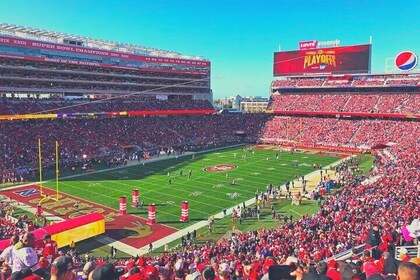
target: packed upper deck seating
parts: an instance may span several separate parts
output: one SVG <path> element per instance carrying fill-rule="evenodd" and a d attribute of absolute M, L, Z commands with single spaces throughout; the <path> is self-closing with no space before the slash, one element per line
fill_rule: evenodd
<path fill-rule="evenodd" d="M 377 93 L 360 93 L 356 94 L 344 93 L 314 93 L 312 94 L 277 94 L 272 96 L 269 109 L 273 110 L 296 111 L 341 112 L 385 113 L 410 114 L 416 114 L 420 113 L 420 93 L 385 93 L 381 94 Z"/>

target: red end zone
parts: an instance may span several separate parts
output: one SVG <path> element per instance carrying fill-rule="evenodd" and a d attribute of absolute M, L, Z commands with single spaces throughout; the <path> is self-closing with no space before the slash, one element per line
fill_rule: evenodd
<path fill-rule="evenodd" d="M 59 193 L 60 199 L 58 203 L 54 201 L 47 201 L 42 204 L 44 211 L 56 216 L 60 217 L 66 220 L 91 213 L 101 213 L 105 218 L 106 223 L 105 228 L 106 230 L 105 235 L 111 238 L 136 248 L 140 248 L 167 236 L 177 231 L 176 229 L 159 224 L 156 224 L 151 226 L 146 224 L 147 220 L 134 215 L 119 215 L 117 210 L 75 197 L 63 193 Z M 39 186 L 35 185 L 20 187 L 8 190 L 1 191 L 1 194 L 22 203 L 36 208 L 40 199 Z M 45 188 L 42 190 L 51 196 L 56 196 L 55 191 Z M 79 205 L 77 210 L 73 206 L 77 201 Z"/>

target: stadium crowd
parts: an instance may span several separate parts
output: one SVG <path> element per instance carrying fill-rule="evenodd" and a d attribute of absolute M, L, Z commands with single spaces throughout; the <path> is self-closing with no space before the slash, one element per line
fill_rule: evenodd
<path fill-rule="evenodd" d="M 62 119 L 56 120 L 13 121 L 0 123 L 0 136 L 2 140 L 0 170 L 18 170 L 27 166 L 27 176 L 37 163 L 37 139 L 42 138 L 45 166 L 54 163 L 54 139 L 60 142 L 60 157 L 64 164 L 79 160 L 107 156 L 113 160 L 125 157 L 122 147 L 136 145 L 146 150 L 151 147 L 161 149 L 173 147 L 177 150 L 205 149 L 212 146 L 261 141 L 278 144 L 284 141 L 299 142 L 313 146 L 321 145 L 370 146 L 384 144 L 388 146 L 387 151 L 377 153 L 376 167 L 371 174 L 376 180 L 366 181 L 362 174 L 353 172 L 354 162 L 348 160 L 336 168 L 336 184 L 342 187 L 324 200 L 316 214 L 288 220 L 274 229 L 264 229 L 236 234 L 215 244 L 190 244 L 177 251 L 168 251 L 159 256 L 143 256 L 114 262 L 106 258 L 80 257 L 75 250 L 70 250 L 67 255 L 55 249 L 53 243 L 47 235 L 44 248 L 32 249 L 34 241 L 30 233 L 24 233 L 19 240 L 13 236 L 8 252 L 13 256 L 0 258 L 3 262 L 0 279 L 39 279 L 37 275 L 49 279 L 145 279 L 236 279 L 282 279 L 276 265 L 288 265 L 287 274 L 292 273 L 299 279 L 329 279 L 336 280 L 365 279 L 369 280 L 386 279 L 419 280 L 419 267 L 412 263 L 403 249 L 399 260 L 394 259 L 396 245 L 414 245 L 419 239 L 403 235 L 401 229 L 420 217 L 419 201 L 420 175 L 420 128 L 418 121 L 320 118 L 306 117 L 270 117 L 264 114 L 229 115 L 204 115 L 167 117 Z M 392 96 L 382 103 L 373 95 L 355 95 L 339 98 L 338 102 L 353 110 L 370 110 L 369 108 L 388 110 L 400 109 L 412 101 L 410 95 L 404 95 L 404 102 L 397 96 Z M 272 98 L 277 102 L 287 104 L 289 108 L 308 106 L 310 110 L 318 110 L 319 104 L 313 104 L 315 95 L 306 97 L 290 95 L 290 100 Z M 354 256 L 350 262 L 324 260 L 363 243 L 367 244 L 366 251 L 359 257 Z M 351 103 L 352 99 L 363 100 L 363 104 Z M 7 235 L 16 234 L 12 229 Z M 80 269 L 79 276 L 74 273 Z"/>
<path fill-rule="evenodd" d="M 0 122 L 0 137 L 2 144 L 0 148 L 0 168 L 3 172 L 1 184 L 12 183 L 35 178 L 34 174 L 38 160 L 38 138 L 42 141 L 43 164 L 47 169 L 54 164 L 55 142 L 59 140 L 61 165 L 64 168 L 72 168 L 75 163 L 80 165 L 86 160 L 102 159 L 108 162 L 124 162 L 125 154 L 123 147 L 132 146 L 137 146 L 144 151 L 165 149 L 171 147 L 178 151 L 203 149 L 217 146 L 235 144 L 245 142 L 255 142 L 264 123 L 268 117 L 262 113 L 254 115 L 197 115 L 166 117 L 155 116 L 143 117 L 134 117 L 71 119 Z M 20 137 L 23 133 L 26 137 Z"/>
<path fill-rule="evenodd" d="M 368 93 L 350 94 L 346 93 L 342 94 L 329 93 L 321 94 L 279 94 L 273 95 L 269 107 L 270 110 L 303 111 L 340 112 L 353 112 L 376 113 L 416 114 L 420 113 L 420 98 L 419 94 L 411 93 L 378 94 Z"/>
<path fill-rule="evenodd" d="M 360 183 L 366 178 L 352 171 L 356 168 L 354 159 L 346 160 L 336 168 L 336 183 L 342 186 L 337 192 L 326 199 L 317 214 L 289 221 L 272 230 L 261 228 L 260 230 L 236 234 L 215 244 L 206 243 L 201 245 L 191 243 L 182 250 L 174 252 L 166 252 L 159 256 L 144 256 L 116 261 L 88 256 L 84 259 L 71 249 L 67 256 L 54 250 L 53 257 L 59 256 L 51 264 L 45 261 L 51 250 L 39 249 L 37 258 L 36 251 L 25 250 L 35 258 L 33 272 L 46 278 L 51 272 L 51 279 L 76 279 L 75 271 L 79 271 L 81 279 L 268 279 L 281 279 L 280 274 L 285 272 L 275 271 L 276 265 L 287 265 L 287 272 L 296 275 L 296 279 L 368 279 L 394 279 L 417 280 L 420 275 L 418 259 L 413 259 L 417 264 L 411 263 L 406 250 L 401 250 L 399 258 L 394 259 L 395 245 L 412 245 L 419 240 L 402 235 L 401 228 L 408 225 L 420 215 L 418 190 L 420 181 L 418 143 L 418 139 L 410 139 L 390 148 L 393 158 L 381 153 L 376 156 L 376 168 L 371 174 L 379 177 L 376 181 Z M 366 242 L 369 250 L 358 256 L 354 255 L 349 262 L 331 260 L 325 263 L 322 260 Z M 2 274 L 7 277 L 12 273 L 32 274 L 23 264 L 14 264 L 8 270 L 7 265 L 3 265 Z M 32 246 L 30 234 L 24 234 L 20 245 L 14 245 L 15 251 Z M 51 242 L 47 235 L 45 245 Z M 14 263 L 20 257 L 12 257 Z M 15 279 L 39 279 L 35 278 L 12 278 Z"/>
<path fill-rule="evenodd" d="M 291 141 L 314 146 L 324 144 L 339 146 L 357 147 L 358 146 L 367 146 L 372 147 L 376 145 L 382 145 L 396 143 L 400 143 L 409 139 L 415 144 L 416 138 L 420 133 L 419 123 L 415 120 L 399 121 L 395 120 L 347 119 L 325 118 L 304 117 L 300 118 L 294 117 L 283 117 L 277 116 L 267 122 L 260 140 L 265 143 L 274 143 Z"/>
<path fill-rule="evenodd" d="M 388 75 L 384 76 L 378 75 L 356 75 L 352 76 L 348 75 L 339 75 L 341 76 L 317 77 L 310 77 L 304 78 L 300 77 L 296 78 L 297 77 L 276 80 L 271 83 L 273 88 L 302 87 L 339 87 L 346 86 L 348 87 L 355 86 L 359 87 L 364 86 L 368 87 L 394 86 L 414 86 L 419 85 L 420 79 L 417 74 L 412 76 L 400 75 Z"/>
<path fill-rule="evenodd" d="M 209 101 L 205 100 L 177 99 L 168 100 L 146 99 L 135 99 L 131 96 L 129 100 L 120 99 L 116 100 L 104 101 L 98 100 L 91 102 L 84 100 L 65 101 L 55 100 L 17 99 L 6 98 L 0 99 L 0 109 L 1 115 L 11 115 L 37 113 L 82 113 L 105 112 L 135 111 L 158 110 L 212 110 L 213 106 Z"/>

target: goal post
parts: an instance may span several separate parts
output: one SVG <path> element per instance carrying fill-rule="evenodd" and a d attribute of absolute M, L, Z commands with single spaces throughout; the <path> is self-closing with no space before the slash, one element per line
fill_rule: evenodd
<path fill-rule="evenodd" d="M 56 194 L 54 195 L 50 195 L 44 191 L 43 181 L 42 176 L 42 149 L 41 140 L 39 137 L 38 142 L 38 146 L 39 168 L 39 182 L 40 194 L 41 198 L 39 202 L 39 204 L 43 204 L 41 203 L 51 200 L 55 200 L 53 201 L 59 202 L 59 148 L 58 141 L 55 141 L 55 157 L 56 165 L 55 163 L 56 187 Z"/>

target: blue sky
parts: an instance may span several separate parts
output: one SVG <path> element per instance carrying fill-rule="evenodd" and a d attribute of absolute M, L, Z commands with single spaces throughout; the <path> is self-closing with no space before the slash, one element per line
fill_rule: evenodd
<path fill-rule="evenodd" d="M 393 57 L 402 50 L 411 50 L 420 55 L 420 1 L 379 1 L 375 0 L 347 1 L 304 1 L 280 0 L 274 1 L 224 0 L 203 1 L 197 0 L 169 1 L 153 0 L 155 1 L 92 0 L 50 1 L 0 0 L 0 21 L 3 22 L 116 41 L 132 43 L 194 55 L 200 55 L 212 61 L 212 87 L 215 98 L 240 94 L 244 96 L 258 95 L 268 96 L 270 82 L 272 81 L 273 55 L 280 43 L 283 50 L 297 49 L 299 41 L 340 39 L 342 45 L 351 44 L 368 43 L 370 34 L 373 36 L 372 62 L 372 72 L 384 72 L 385 58 Z"/>

